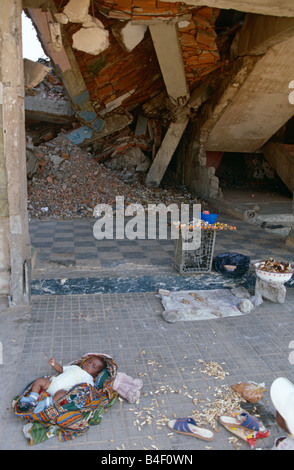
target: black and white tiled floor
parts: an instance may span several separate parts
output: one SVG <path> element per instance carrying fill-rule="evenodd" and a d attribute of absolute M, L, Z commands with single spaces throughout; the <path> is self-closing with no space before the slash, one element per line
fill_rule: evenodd
<path fill-rule="evenodd" d="M 33 218 L 30 222 L 31 243 L 37 253 L 37 268 L 50 262 L 52 266 L 87 266 L 99 269 L 115 268 L 119 265 L 129 263 L 140 266 L 159 267 L 164 267 L 172 270 L 174 251 L 174 241 L 170 239 L 160 240 L 137 239 L 133 240 L 96 240 L 93 234 L 93 227 L 96 219 L 74 220 L 69 221 L 57 220 L 40 221 Z M 242 221 L 225 217 L 218 220 L 238 227 L 236 231 L 217 231 L 214 254 L 226 252 L 237 252 L 248 256 L 252 259 L 263 259 L 272 256 L 280 260 L 285 259 L 294 259 L 293 249 L 284 244 L 284 240 L 280 237 L 264 231 L 260 228 Z"/>
<path fill-rule="evenodd" d="M 159 289 L 195 289 L 231 287 L 240 285 L 249 288 L 254 288 L 256 276 L 252 268 L 241 278 L 234 280 L 216 272 L 213 267 L 211 272 L 185 276 L 179 273 L 174 264 L 174 240 L 150 239 L 97 240 L 93 234 L 94 219 L 79 219 L 70 221 L 54 220 L 42 221 L 32 220 L 30 224 L 31 243 L 35 252 L 35 260 L 32 275 L 32 294 L 40 295 L 53 294 L 82 294 L 136 292 L 153 292 Z M 260 228 L 232 218 L 219 218 L 220 221 L 237 227 L 237 231 L 217 231 L 213 258 L 220 253 L 235 252 L 248 256 L 251 260 L 266 259 L 272 256 L 279 260 L 294 261 L 294 251 L 286 245 L 282 238 L 264 231 Z M 294 285 L 293 278 L 290 285 Z"/>

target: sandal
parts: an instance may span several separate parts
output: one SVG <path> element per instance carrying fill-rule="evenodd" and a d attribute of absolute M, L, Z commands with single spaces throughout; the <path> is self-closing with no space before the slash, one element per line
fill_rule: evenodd
<path fill-rule="evenodd" d="M 266 429 L 262 423 L 258 419 L 253 416 L 244 412 L 242 413 L 234 413 L 230 416 L 221 416 L 219 419 L 220 423 L 226 427 L 233 427 L 240 428 L 252 431 L 266 432 Z"/>
<path fill-rule="evenodd" d="M 202 427 L 197 426 L 196 421 L 192 418 L 178 418 L 180 419 L 168 421 L 167 425 L 170 429 L 176 433 L 193 436 L 204 440 L 209 441 L 213 440 L 215 436 L 213 431 Z"/>

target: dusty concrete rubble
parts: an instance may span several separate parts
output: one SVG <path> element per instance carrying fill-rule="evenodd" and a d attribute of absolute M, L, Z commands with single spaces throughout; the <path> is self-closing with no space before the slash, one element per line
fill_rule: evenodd
<path fill-rule="evenodd" d="M 31 217 L 46 218 L 70 218 L 93 217 L 93 208 L 100 203 L 107 203 L 115 207 L 115 196 L 124 196 L 126 204 L 138 202 L 146 207 L 148 203 L 161 202 L 168 204 L 176 201 L 190 203 L 197 200 L 182 186 L 176 185 L 170 172 L 169 183 L 157 189 L 147 188 L 143 182 L 152 161 L 152 157 L 160 143 L 162 136 L 162 129 L 158 121 L 140 115 L 136 116 L 136 125 L 132 127 L 128 126 L 121 130 L 87 145 L 78 146 L 73 143 L 71 138 L 73 130 L 82 128 L 82 124 L 77 119 L 73 112 L 64 123 L 62 107 L 56 108 L 57 122 L 52 122 L 51 108 L 40 116 L 40 105 L 36 111 L 43 121 L 36 121 L 27 114 L 26 127 L 26 145 L 28 188 L 28 209 Z M 50 72 L 46 76 L 38 85 L 26 91 L 26 97 L 37 96 L 40 102 L 58 104 L 65 102 L 69 105 L 64 89 L 53 70 L 49 68 Z"/>
<path fill-rule="evenodd" d="M 56 137 L 35 147 L 32 143 L 27 144 L 27 153 L 33 151 L 36 158 L 28 180 L 28 208 L 30 217 L 68 219 L 93 217 L 93 211 L 96 205 L 102 203 L 110 204 L 115 210 L 116 202 L 116 196 L 124 196 L 125 204 L 138 203 L 146 207 L 150 203 L 161 203 L 169 204 L 176 201 L 180 203 L 199 203 L 196 197 L 188 192 L 185 187 L 176 185 L 172 180 L 168 182 L 161 187 L 152 189 L 145 186 L 142 172 L 135 171 L 134 167 L 125 168 L 125 171 L 110 169 L 98 161 L 92 151 L 88 151 L 73 144 L 68 140 L 65 133 L 61 133 Z M 129 147 L 133 150 L 140 147 Z"/>
<path fill-rule="evenodd" d="M 260 152 L 260 147 L 293 113 L 289 106 L 281 106 L 286 110 L 279 123 L 269 120 L 272 130 L 264 126 L 264 135 L 256 141 L 254 119 L 249 112 L 246 124 L 251 131 L 245 132 L 240 119 L 246 120 L 247 113 L 239 110 L 251 103 L 251 89 L 262 85 L 264 71 L 276 66 L 280 68 L 292 44 L 293 20 L 244 13 L 244 10 L 223 10 L 210 5 L 197 5 L 193 2 L 173 2 L 149 0 L 138 4 L 133 0 L 82 0 L 48 0 L 47 6 L 28 1 L 27 15 L 32 19 L 44 48 L 51 59 L 55 71 L 62 82 L 79 128 L 63 128 L 72 142 L 89 151 L 95 160 L 120 176 L 126 183 L 139 178 L 148 186 L 159 187 L 166 172 L 174 165 L 178 181 L 183 182 L 191 191 L 208 200 L 221 199 L 222 195 L 213 154 L 231 152 L 231 140 L 226 137 L 235 125 L 245 138 L 236 138 L 236 152 L 246 153 L 245 142 L 252 140 L 247 153 Z M 260 89 L 260 98 L 274 106 L 272 77 L 271 73 L 265 77 L 267 85 L 266 92 Z M 30 156 L 29 177 L 33 176 L 38 165 L 35 157 Z M 272 166 L 280 175 L 282 171 L 276 160 Z M 273 150 L 267 149 L 266 160 L 272 159 Z M 286 184 L 291 190 L 292 184 L 286 173 Z M 280 90 L 281 86 L 276 82 L 273 86 Z M 62 129 L 54 129 L 54 137 Z M 278 93 L 277 102 L 283 98 Z M 48 141 L 47 133 L 42 140 Z M 274 114 L 268 109 L 269 117 Z M 261 37 L 255 32 L 262 31 Z"/>
<path fill-rule="evenodd" d="M 188 6 L 182 3 L 165 3 L 154 0 L 137 4 L 133 0 L 116 2 L 102 1 L 50 0 L 46 9 L 28 8 L 26 12 L 35 25 L 40 39 L 65 87 L 78 119 L 86 128 L 78 134 L 79 144 L 87 145 L 131 126 L 136 126 L 138 113 L 148 121 L 149 135 L 154 141 L 149 163 L 137 149 L 128 150 L 128 160 L 141 159 L 139 167 L 147 168 L 151 172 L 145 183 L 158 187 L 178 145 L 188 121 L 187 116 L 194 113 L 207 97 L 207 90 L 201 88 L 204 78 L 225 66 L 226 60 L 222 56 L 229 35 L 217 35 L 214 26 L 220 12 L 218 8 Z M 48 25 L 59 25 L 62 38 L 62 49 L 58 50 L 54 37 L 48 33 Z M 158 161 L 162 153 L 167 154 L 162 171 L 158 171 Z M 156 161 L 155 158 L 165 135 L 168 135 Z M 201 93 L 195 98 L 192 92 L 199 87 Z M 152 126 L 156 135 L 150 135 Z M 167 145 L 171 139 L 173 145 Z M 175 132 L 176 138 L 171 138 Z M 176 133 L 173 126 L 177 127 Z"/>

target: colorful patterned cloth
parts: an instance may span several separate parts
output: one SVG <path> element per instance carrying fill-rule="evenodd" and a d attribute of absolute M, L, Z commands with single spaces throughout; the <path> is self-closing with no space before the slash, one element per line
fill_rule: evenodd
<path fill-rule="evenodd" d="M 103 357 L 106 362 L 106 367 L 98 376 L 93 387 L 84 383 L 77 385 L 70 390 L 58 401 L 41 412 L 37 414 L 33 412 L 34 407 L 27 405 L 22 405 L 19 401 L 21 397 L 29 394 L 33 382 L 27 386 L 21 395 L 13 400 L 12 405 L 13 413 L 26 421 L 23 431 L 28 439 L 30 446 L 44 441 L 56 435 L 60 441 L 66 441 L 74 439 L 87 431 L 90 426 L 99 424 L 105 411 L 113 405 L 117 398 L 117 393 L 113 388 L 113 383 L 115 379 L 117 371 L 117 366 L 111 357 L 103 354 L 93 353 L 88 353 L 70 364 L 81 365 L 85 360 L 91 356 L 96 356 Z M 40 397 L 42 399 L 49 394 L 44 391 Z M 103 389 L 101 396 L 97 393 Z"/>

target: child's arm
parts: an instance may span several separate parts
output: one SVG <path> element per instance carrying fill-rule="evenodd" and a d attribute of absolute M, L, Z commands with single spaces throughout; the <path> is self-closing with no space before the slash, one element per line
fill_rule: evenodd
<path fill-rule="evenodd" d="M 48 362 L 54 369 L 56 372 L 61 373 L 63 372 L 63 367 L 57 363 L 56 363 L 54 358 L 52 357 Z"/>

